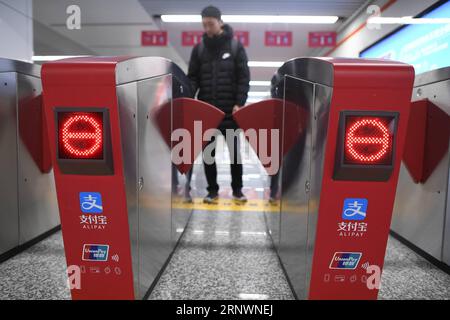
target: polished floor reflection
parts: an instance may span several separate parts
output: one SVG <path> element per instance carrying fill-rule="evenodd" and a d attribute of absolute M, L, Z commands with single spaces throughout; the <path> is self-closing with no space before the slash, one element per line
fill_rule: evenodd
<path fill-rule="evenodd" d="M 152 299 L 293 299 L 292 293 L 285 277 L 266 231 L 263 213 L 256 212 L 204 211 L 195 211 L 179 246 L 165 272 L 149 298 Z"/>
<path fill-rule="evenodd" d="M 224 150 L 222 142 L 219 138 L 217 155 L 218 169 L 218 182 L 220 186 L 220 199 L 218 205 L 206 205 L 200 202 L 206 193 L 206 182 L 204 178 L 202 165 L 195 165 L 191 192 L 194 199 L 193 212 L 186 230 L 177 230 L 184 233 L 179 245 L 166 269 L 149 298 L 155 299 L 267 299 L 282 300 L 294 298 L 277 256 L 273 248 L 270 237 L 267 233 L 264 211 L 276 211 L 277 207 L 269 204 L 267 200 L 268 188 L 268 180 L 265 171 L 254 157 L 244 161 L 244 193 L 249 201 L 244 205 L 234 203 L 231 199 L 230 176 L 228 162 L 228 153 Z M 176 201 L 177 205 L 185 208 L 190 206 Z"/>

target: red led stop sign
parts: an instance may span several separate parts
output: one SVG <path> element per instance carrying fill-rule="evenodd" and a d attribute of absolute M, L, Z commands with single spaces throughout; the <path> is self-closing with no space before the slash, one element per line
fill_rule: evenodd
<path fill-rule="evenodd" d="M 103 159 L 104 155 L 103 148 L 104 144 L 103 113 L 101 112 L 58 112 L 58 154 L 60 159 Z"/>
<path fill-rule="evenodd" d="M 390 179 L 394 166 L 396 131 L 399 114 L 396 112 L 374 111 L 341 111 L 339 121 L 333 179 L 337 180 L 358 181 L 386 181 Z"/>
<path fill-rule="evenodd" d="M 388 165 L 392 164 L 394 129 L 395 125 L 394 121 L 394 117 L 372 117 L 366 116 L 362 117 L 354 116 L 346 116 L 344 151 L 344 164 Z"/>

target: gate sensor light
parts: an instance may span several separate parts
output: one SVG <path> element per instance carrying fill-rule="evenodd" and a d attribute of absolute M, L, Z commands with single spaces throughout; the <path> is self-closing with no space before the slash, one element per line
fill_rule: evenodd
<path fill-rule="evenodd" d="M 57 128 L 57 159 L 60 170 L 66 174 L 106 175 L 113 174 L 113 165 L 109 116 L 108 110 L 104 108 L 56 108 L 55 112 Z"/>
<path fill-rule="evenodd" d="M 391 174 L 393 168 L 394 150 L 394 145 L 398 114 L 386 112 L 341 112 L 335 161 L 334 180 L 373 181 L 387 181 Z"/>
<path fill-rule="evenodd" d="M 102 113 L 89 113 L 69 112 L 67 113 L 60 113 L 59 122 L 59 157 L 63 159 L 103 159 L 103 118 Z"/>
<path fill-rule="evenodd" d="M 350 164 L 384 164 L 389 165 L 392 161 L 392 156 L 393 134 L 389 127 L 392 119 L 390 118 L 366 117 L 348 117 L 346 122 L 345 137 L 345 163 Z"/>

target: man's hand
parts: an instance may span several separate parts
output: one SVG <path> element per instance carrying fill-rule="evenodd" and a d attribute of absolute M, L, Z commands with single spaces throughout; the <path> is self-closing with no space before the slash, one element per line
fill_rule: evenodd
<path fill-rule="evenodd" d="M 240 107 L 241 109 L 241 106 L 237 105 L 236 104 L 233 108 L 232 112 L 234 113 L 235 112 L 239 110 Z"/>

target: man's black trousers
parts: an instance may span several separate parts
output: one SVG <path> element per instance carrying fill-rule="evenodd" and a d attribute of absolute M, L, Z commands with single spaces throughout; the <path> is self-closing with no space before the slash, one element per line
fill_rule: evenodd
<path fill-rule="evenodd" d="M 228 127 L 222 127 L 222 126 L 218 129 L 225 138 L 230 155 L 230 159 L 231 177 L 232 178 L 231 185 L 234 194 L 235 193 L 241 190 L 243 185 L 242 180 L 243 169 L 242 164 L 239 145 L 239 137 L 234 135 L 229 135 L 233 138 L 229 139 L 226 139 L 226 130 L 235 130 L 234 125 L 232 128 Z M 219 185 L 217 183 L 217 169 L 215 161 L 215 154 L 216 142 L 217 136 L 214 136 L 205 148 L 205 150 L 212 148 L 211 155 L 214 160 L 213 162 L 209 164 L 205 162 L 205 158 L 203 156 L 203 161 L 205 173 L 208 185 L 207 190 L 210 193 L 218 193 L 219 189 Z"/>

